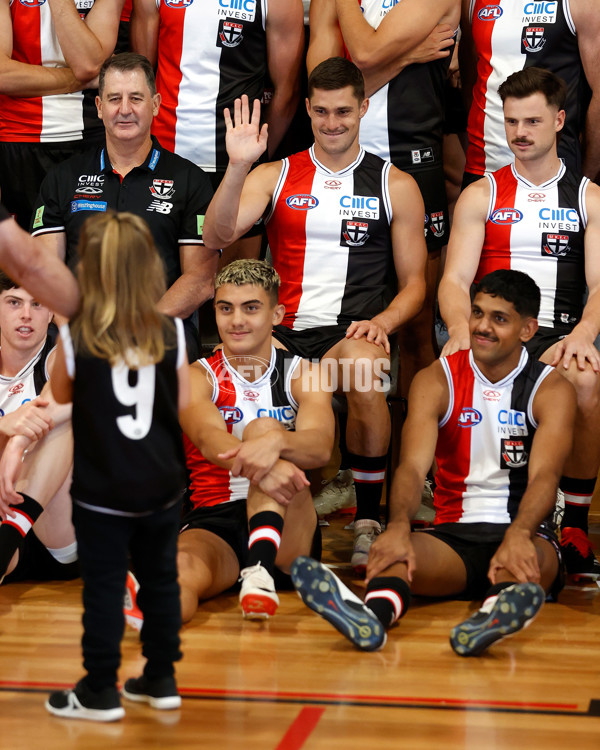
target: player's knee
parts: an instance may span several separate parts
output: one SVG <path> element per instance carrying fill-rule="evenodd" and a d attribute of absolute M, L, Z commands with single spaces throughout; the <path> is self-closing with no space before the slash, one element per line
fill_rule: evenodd
<path fill-rule="evenodd" d="M 584 414 L 594 412 L 600 404 L 600 375 L 594 372 L 589 363 L 582 372 L 576 368 L 570 367 L 567 377 L 573 386 L 576 392 L 578 409 Z"/>
<path fill-rule="evenodd" d="M 185 623 L 190 622 L 198 608 L 199 600 L 194 591 L 180 584 L 180 592 L 181 614 L 182 622 Z"/>
<path fill-rule="evenodd" d="M 386 394 L 389 389 L 390 379 L 389 374 L 390 366 L 389 357 L 370 357 L 362 356 L 352 359 L 340 359 L 339 364 L 338 389 L 346 393 L 347 397 L 363 403 L 384 402 Z"/>

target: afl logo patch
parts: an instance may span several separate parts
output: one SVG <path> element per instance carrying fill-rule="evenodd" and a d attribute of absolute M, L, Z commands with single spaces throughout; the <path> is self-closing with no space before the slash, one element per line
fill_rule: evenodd
<path fill-rule="evenodd" d="M 494 21 L 501 17 L 503 13 L 503 11 L 501 7 L 497 5 L 487 5 L 478 12 L 478 18 L 483 21 Z"/>
<path fill-rule="evenodd" d="M 184 9 L 190 6 L 193 2 L 193 0 L 165 0 L 165 4 L 169 7 L 175 9 Z"/>
<path fill-rule="evenodd" d="M 286 202 L 287 206 L 295 210 L 309 210 L 315 208 L 319 203 L 317 198 L 309 194 L 297 194 L 287 197 Z"/>
<path fill-rule="evenodd" d="M 239 423 L 243 418 L 243 414 L 242 410 L 238 407 L 234 406 L 224 406 L 219 408 L 219 412 L 227 425 Z"/>
<path fill-rule="evenodd" d="M 20 0 L 20 2 L 23 6 L 31 8 L 41 7 L 44 3 L 45 5 L 46 0 Z"/>
<path fill-rule="evenodd" d="M 498 225 L 510 225 L 515 224 L 522 220 L 523 214 L 518 209 L 512 208 L 501 208 L 494 211 L 491 216 L 491 221 Z"/>
<path fill-rule="evenodd" d="M 471 407 L 464 407 L 458 417 L 458 425 L 461 427 L 469 428 L 474 426 L 478 424 L 482 421 L 482 414 L 478 410 Z"/>

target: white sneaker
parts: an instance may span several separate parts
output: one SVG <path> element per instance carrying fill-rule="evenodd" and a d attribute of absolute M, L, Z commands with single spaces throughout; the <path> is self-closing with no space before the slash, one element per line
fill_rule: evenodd
<path fill-rule="evenodd" d="M 426 478 L 425 481 L 421 497 L 421 503 L 415 515 L 411 520 L 411 528 L 422 528 L 430 526 L 434 522 L 435 516 L 435 511 L 433 505 L 433 501 L 434 497 L 433 492 L 432 483 L 430 479 Z"/>
<path fill-rule="evenodd" d="M 565 508 L 565 500 L 564 493 L 559 487 L 557 490 L 556 500 L 553 518 L 553 522 L 556 527 L 560 528 Z"/>
<path fill-rule="evenodd" d="M 354 541 L 353 552 L 351 560 L 351 565 L 355 572 L 362 574 L 366 571 L 367 564 L 370 547 L 382 530 L 380 523 L 374 520 L 368 519 L 362 519 L 354 522 Z"/>
<path fill-rule="evenodd" d="M 241 586 L 239 599 L 245 619 L 266 619 L 275 614 L 280 602 L 275 590 L 274 579 L 264 567 L 259 564 L 242 569 L 240 573 Z"/>
<path fill-rule="evenodd" d="M 313 501 L 316 511 L 319 517 L 323 517 L 344 508 L 351 508 L 356 506 L 356 494 L 351 469 L 340 470 L 333 479 L 324 481 L 323 486 L 319 493 L 313 497 Z"/>

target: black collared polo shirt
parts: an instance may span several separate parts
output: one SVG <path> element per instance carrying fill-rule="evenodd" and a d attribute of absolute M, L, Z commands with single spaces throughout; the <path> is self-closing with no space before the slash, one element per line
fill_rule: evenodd
<path fill-rule="evenodd" d="M 210 179 L 202 170 L 191 162 L 161 147 L 157 139 L 153 137 L 150 152 L 142 165 L 133 169 L 122 179 L 113 169 L 105 146 L 94 148 L 74 156 L 50 170 L 41 185 L 31 225 L 32 235 L 39 235 L 54 232 L 66 232 L 66 261 L 72 269 L 77 261 L 77 246 L 80 230 L 85 220 L 93 214 L 111 209 L 121 212 L 128 211 L 145 219 L 164 262 L 168 287 L 181 275 L 179 248 L 181 244 L 203 245 L 202 232 L 205 212 L 213 194 Z"/>

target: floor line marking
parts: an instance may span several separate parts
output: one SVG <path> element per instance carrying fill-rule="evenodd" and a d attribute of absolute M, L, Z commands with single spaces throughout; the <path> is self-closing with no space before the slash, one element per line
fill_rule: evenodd
<path fill-rule="evenodd" d="M 471 701 L 454 699 L 409 697 L 361 696 L 270 691 L 261 691 L 223 690 L 179 687 L 182 698 L 192 700 L 266 703 L 300 705 L 310 704 L 314 706 L 334 707 L 341 706 L 417 709 L 503 713 L 548 715 L 583 716 L 600 717 L 600 700 L 594 698 L 589 702 L 587 710 L 579 708 L 577 704 L 495 701 Z M 37 682 L 17 682 L 0 680 L 0 692 L 45 693 L 54 689 L 68 688 L 72 684 Z"/>
<path fill-rule="evenodd" d="M 326 708 L 308 707 L 304 707 L 300 711 L 277 746 L 276 750 L 300 750 L 308 738 L 315 728 L 324 712 Z"/>

